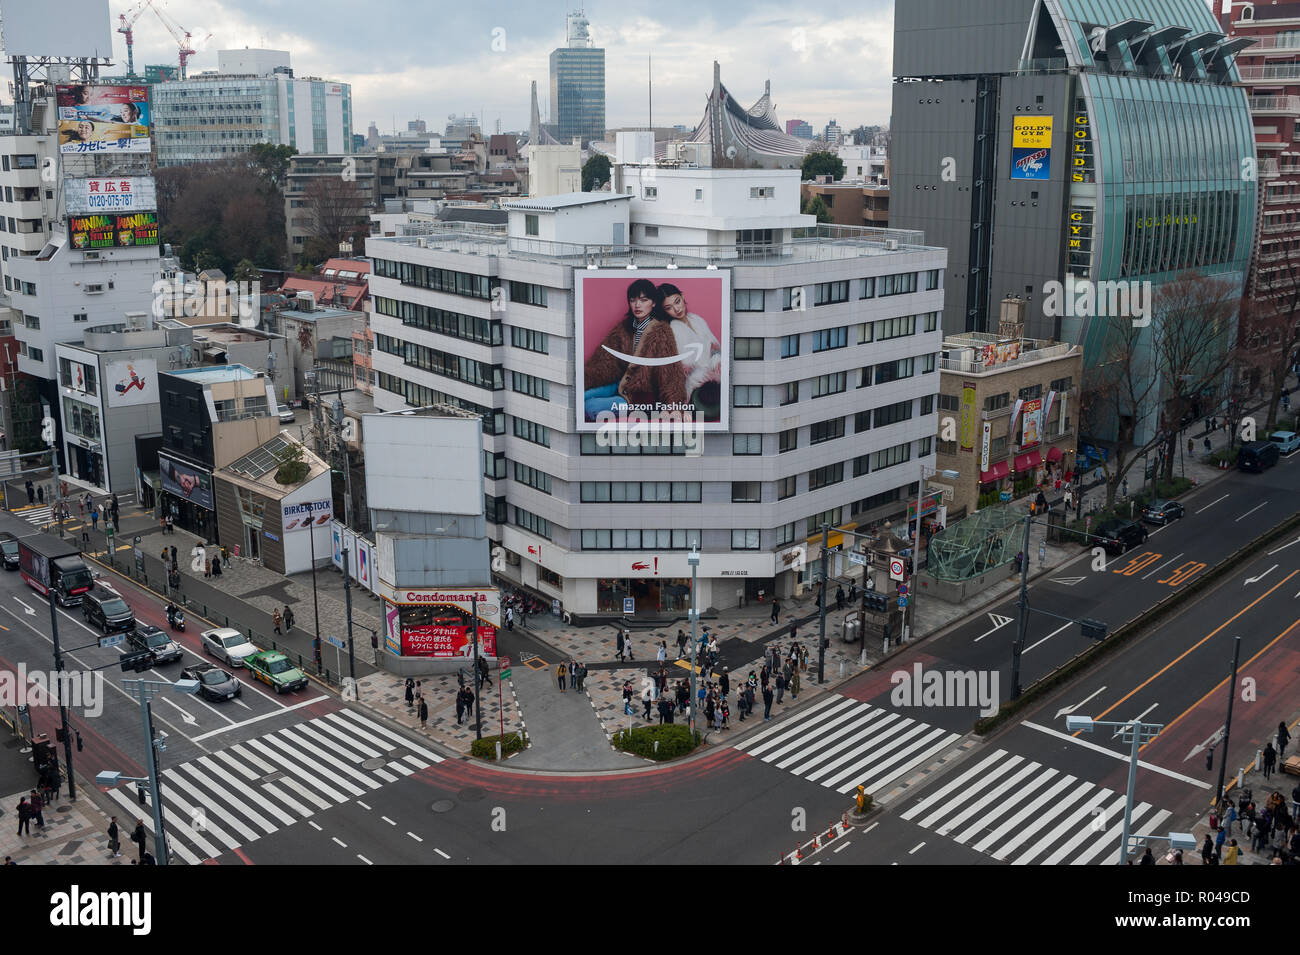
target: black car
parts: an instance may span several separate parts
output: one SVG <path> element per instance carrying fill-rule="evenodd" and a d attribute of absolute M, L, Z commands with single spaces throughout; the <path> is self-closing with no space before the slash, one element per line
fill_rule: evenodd
<path fill-rule="evenodd" d="M 199 696 L 214 701 L 219 701 L 239 697 L 242 691 L 242 685 L 228 672 L 207 662 L 198 662 L 183 669 L 180 674 L 180 679 L 192 679 L 199 682 Z"/>
<path fill-rule="evenodd" d="M 1150 501 L 1143 507 L 1141 516 L 1143 521 L 1162 525 L 1183 517 L 1185 512 L 1183 506 L 1179 502 L 1157 498 Z"/>
<path fill-rule="evenodd" d="M 1130 521 L 1113 520 L 1101 525 L 1093 532 L 1095 544 L 1102 546 L 1108 554 L 1121 554 L 1129 549 L 1145 542 L 1148 536 L 1146 529 L 1136 522 Z"/>
<path fill-rule="evenodd" d="M 167 634 L 157 627 L 145 625 L 137 628 L 129 635 L 128 642 L 132 651 L 150 651 L 154 664 L 180 661 L 183 654 L 182 648 Z"/>
<path fill-rule="evenodd" d="M 18 570 L 20 566 L 18 540 L 12 533 L 4 532 L 0 534 L 0 554 L 3 558 L 3 562 L 5 570 Z"/>
<path fill-rule="evenodd" d="M 113 591 L 101 586 L 95 586 L 83 596 L 82 603 L 83 615 L 87 623 L 96 626 L 102 633 L 109 634 L 134 630 L 136 623 L 132 610 L 122 597 Z"/>

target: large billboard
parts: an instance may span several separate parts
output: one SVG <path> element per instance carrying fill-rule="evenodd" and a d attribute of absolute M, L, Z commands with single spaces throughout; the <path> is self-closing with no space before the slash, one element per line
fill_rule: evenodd
<path fill-rule="evenodd" d="M 69 178 L 64 181 L 66 209 L 69 215 L 83 215 L 110 212 L 114 213 L 152 211 L 158 210 L 154 178 L 147 177 L 92 178 Z"/>
<path fill-rule="evenodd" d="M 174 496 L 191 502 L 207 510 L 213 510 L 212 476 L 210 472 L 199 469 L 160 453 L 159 464 L 163 489 Z"/>
<path fill-rule="evenodd" d="M 481 515 L 484 507 L 484 489 L 481 458 L 481 419 L 476 416 L 460 418 L 437 415 L 366 414 L 361 421 L 367 449 L 365 465 L 366 487 L 371 500 L 383 502 L 382 507 L 392 510 L 421 512 L 427 510 L 431 501 L 435 501 L 438 514 Z"/>
<path fill-rule="evenodd" d="M 282 529 L 285 534 L 305 530 L 311 527 L 321 527 L 331 522 L 333 517 L 331 500 L 327 500 L 290 504 L 282 504 Z M 355 560 L 355 554 L 351 554 L 350 559 Z"/>
<path fill-rule="evenodd" d="M 74 250 L 88 250 L 158 245 L 158 221 L 156 212 L 139 212 L 127 214 L 111 214 L 68 216 L 68 227 L 71 245 Z"/>
<path fill-rule="evenodd" d="M 64 154 L 121 152 L 146 154 L 151 151 L 149 95 L 147 86 L 78 85 L 57 86 L 59 151 Z"/>
<path fill-rule="evenodd" d="M 385 604 L 385 627 L 388 648 L 405 656 L 433 656 L 440 657 L 473 656 L 473 632 L 471 627 L 470 602 L 465 598 L 472 592 L 454 590 L 443 593 L 425 592 L 404 594 L 409 599 L 422 599 L 420 604 Z M 496 627 L 480 619 L 477 630 L 480 655 L 496 657 Z M 499 604 L 479 601 L 477 607 L 482 618 L 485 608 L 490 606 L 494 615 L 499 614 Z M 496 601 L 498 592 L 493 587 L 477 593 Z"/>
<path fill-rule="evenodd" d="M 106 366 L 106 376 L 103 386 L 110 407 L 122 407 L 140 405 L 156 405 L 159 401 L 156 362 L 152 359 L 137 359 L 132 361 L 112 362 Z"/>
<path fill-rule="evenodd" d="M 1010 178 L 1014 180 L 1049 180 L 1053 118 L 1049 116 L 1018 116 L 1013 118 L 1012 145 L 1012 166 Z"/>
<path fill-rule="evenodd" d="M 578 360 L 576 388 L 580 398 L 576 418 L 579 431 L 599 431 L 607 423 L 656 425 L 663 430 L 725 431 L 729 427 L 730 383 L 730 273 L 725 270 L 678 270 L 580 271 L 575 274 L 575 335 Z"/>
<path fill-rule="evenodd" d="M 113 58 L 113 52 L 109 0 L 0 0 L 0 45 L 8 56 L 42 57 L 47 56 Z"/>

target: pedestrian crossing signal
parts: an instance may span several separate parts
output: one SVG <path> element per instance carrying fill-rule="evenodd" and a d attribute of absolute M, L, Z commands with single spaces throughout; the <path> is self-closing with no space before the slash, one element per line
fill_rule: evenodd
<path fill-rule="evenodd" d="M 1099 640 L 1105 639 L 1107 632 L 1107 626 L 1104 622 L 1090 619 L 1085 619 L 1080 621 L 1082 636 L 1088 639 Z"/>

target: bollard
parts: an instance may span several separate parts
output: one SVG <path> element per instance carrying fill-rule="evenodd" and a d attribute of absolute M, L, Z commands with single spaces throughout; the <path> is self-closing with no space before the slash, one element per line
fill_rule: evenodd
<path fill-rule="evenodd" d="M 839 674 L 841 678 L 845 675 L 845 661 L 841 660 L 839 668 Z"/>
<path fill-rule="evenodd" d="M 659 746 L 659 740 L 656 739 L 654 742 L 653 751 L 657 754 Z"/>
<path fill-rule="evenodd" d="M 500 739 L 498 739 L 495 745 L 496 753 L 496 758 L 499 762 L 502 758 L 502 745 Z"/>

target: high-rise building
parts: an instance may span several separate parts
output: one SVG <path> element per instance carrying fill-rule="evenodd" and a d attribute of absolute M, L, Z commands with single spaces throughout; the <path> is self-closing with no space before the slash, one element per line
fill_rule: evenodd
<path fill-rule="evenodd" d="M 823 133 L 822 138 L 830 148 L 837 148 L 843 143 L 844 137 L 843 131 L 838 125 L 836 121 L 832 119 L 825 127 Z"/>
<path fill-rule="evenodd" d="M 821 525 L 860 526 L 906 516 L 921 465 L 934 464 L 944 250 L 926 246 L 920 234 L 817 226 L 799 211 L 799 171 L 640 165 L 617 162 L 612 191 L 533 198 L 510 203 L 508 227 L 366 240 L 372 262 L 375 404 L 382 412 L 445 403 L 481 414 L 488 535 L 503 548 L 504 575 L 573 614 L 621 613 L 630 598 L 635 612 L 681 612 L 690 598 L 688 549 L 699 544 L 699 606 L 734 607 L 741 601 L 788 595 L 813 580 L 821 550 Z M 663 434 L 642 444 L 600 432 L 592 422 L 610 402 L 602 343 L 623 324 L 631 290 L 669 296 L 664 284 L 677 286 L 697 334 L 717 340 L 718 349 L 700 349 L 675 386 L 666 371 L 655 400 L 672 403 L 678 389 L 706 423 L 704 433 Z M 833 575 L 848 566 L 842 534 L 834 533 L 827 558 Z M 620 144 L 620 160 L 644 155 L 645 142 Z"/>
<path fill-rule="evenodd" d="M 811 139 L 813 134 L 813 129 L 811 124 L 801 119 L 791 119 L 786 122 L 785 127 L 785 132 L 789 135 L 804 139 Z"/>
<path fill-rule="evenodd" d="M 555 138 L 562 143 L 570 143 L 574 137 L 579 137 L 583 146 L 594 140 L 601 141 L 605 132 L 605 49 L 591 46 L 588 20 L 581 10 L 566 17 L 566 46 L 553 50 L 550 57 L 551 124 Z"/>
<path fill-rule="evenodd" d="M 350 85 L 316 78 L 294 78 L 287 51 L 241 49 L 218 52 L 219 71 L 152 86 L 152 104 L 157 163 L 166 166 L 220 160 L 242 153 L 259 143 L 295 146 L 300 154 L 354 152 Z"/>
<path fill-rule="evenodd" d="M 891 166 L 891 226 L 923 230 L 930 240 L 949 249 L 944 325 L 947 334 L 997 331 L 999 301 L 1027 300 L 1025 338 L 1084 344 L 1085 367 L 1095 367 L 1106 350 L 1109 319 L 1086 314 L 1043 314 L 1049 281 L 1071 298 L 1084 283 L 1137 282 L 1157 287 L 1190 270 L 1224 279 L 1240 291 L 1248 268 L 1256 211 L 1255 183 L 1242 176 L 1243 162 L 1256 156 L 1250 116 L 1233 58 L 1247 42 L 1225 38 L 1205 0 L 1125 0 L 1123 18 L 1088 0 L 1069 0 L 1037 5 L 1020 0 L 948 0 L 935 4 L 899 4 L 896 11 Z M 1159 425 L 1151 418 L 1136 424 L 1135 440 L 1144 441 Z"/>

